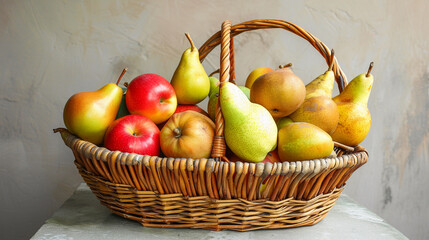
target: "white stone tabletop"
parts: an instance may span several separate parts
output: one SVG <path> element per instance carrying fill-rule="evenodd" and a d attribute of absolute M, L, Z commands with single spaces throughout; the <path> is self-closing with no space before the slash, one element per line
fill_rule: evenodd
<path fill-rule="evenodd" d="M 372 212 L 353 201 L 350 197 L 343 193 L 325 218 L 314 226 L 272 230 L 259 230 L 244 232 L 239 232 L 226 230 L 222 231 L 212 231 L 200 229 L 171 229 L 144 227 L 136 221 L 125 219 L 110 212 L 108 208 L 102 205 L 90 190 L 86 184 L 82 183 L 75 192 L 44 224 L 31 239 L 36 240 L 83 239 L 94 240 L 125 239 L 129 240 L 136 239 L 167 239 L 171 240 L 196 239 L 232 239 L 236 240 L 245 239 L 313 239 L 375 239 L 379 240 L 386 239 L 408 239 L 403 234 Z"/>

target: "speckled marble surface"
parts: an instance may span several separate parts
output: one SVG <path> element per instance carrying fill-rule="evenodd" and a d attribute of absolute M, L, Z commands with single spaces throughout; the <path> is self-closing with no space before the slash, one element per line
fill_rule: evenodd
<path fill-rule="evenodd" d="M 103 240 L 112 239 L 208 239 L 310 239 L 394 239 L 407 239 L 403 234 L 372 212 L 358 204 L 345 194 L 342 194 L 325 219 L 313 226 L 288 229 L 272 230 L 261 230 L 245 232 L 225 231 L 212 231 L 196 229 L 167 229 L 143 227 L 135 221 L 124 219 L 110 212 L 106 207 L 102 206 L 86 185 L 82 183 L 70 198 L 65 202 L 63 206 L 54 213 L 31 239 L 36 240 L 79 239 Z"/>

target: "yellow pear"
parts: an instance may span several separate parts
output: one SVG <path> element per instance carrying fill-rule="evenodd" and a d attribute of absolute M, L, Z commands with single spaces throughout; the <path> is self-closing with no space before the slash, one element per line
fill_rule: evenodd
<path fill-rule="evenodd" d="M 331 136 L 320 128 L 312 124 L 303 122 L 296 122 L 288 124 L 280 129 L 278 135 L 278 154 L 281 161 L 295 161 L 308 160 L 326 157 L 330 155 L 333 150 L 334 146 Z"/>
<path fill-rule="evenodd" d="M 370 130 L 371 122 L 371 116 L 367 105 L 373 82 L 373 75 L 370 73 L 374 64 L 371 62 L 370 66 L 367 73 L 363 73 L 354 78 L 339 95 L 333 98 L 339 109 L 339 120 L 338 125 L 332 136 L 333 140 L 349 146 L 356 146 L 364 140 Z"/>
<path fill-rule="evenodd" d="M 255 69 L 248 75 L 248 76 L 245 83 L 245 87 L 251 89 L 252 86 L 255 80 L 264 74 L 270 72 L 274 70 L 268 67 L 260 67 Z"/>
<path fill-rule="evenodd" d="M 306 85 L 306 96 L 302 105 L 293 113 L 289 117 L 295 122 L 305 122 L 313 124 L 319 127 L 331 135 L 334 132 L 337 126 L 339 118 L 339 114 L 338 107 L 332 99 L 332 92 L 335 81 L 335 77 L 332 68 L 333 60 L 328 70 L 323 74 L 319 76 L 310 83 Z M 332 49 L 332 59 L 334 54 Z"/>

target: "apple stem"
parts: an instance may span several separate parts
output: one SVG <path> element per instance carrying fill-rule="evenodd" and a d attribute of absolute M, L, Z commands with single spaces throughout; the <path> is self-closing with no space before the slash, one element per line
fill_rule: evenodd
<path fill-rule="evenodd" d="M 220 69 L 218 69 L 216 70 L 209 75 L 209 77 L 213 76 L 215 74 L 220 72 Z"/>
<path fill-rule="evenodd" d="M 292 65 L 292 63 L 288 63 L 288 64 L 281 66 L 283 65 L 279 65 L 279 69 L 291 67 Z"/>
<path fill-rule="evenodd" d="M 116 83 L 116 85 L 119 85 L 119 83 L 122 78 L 126 72 L 127 70 L 127 68 L 124 68 L 121 74 Z"/>
<path fill-rule="evenodd" d="M 370 73 L 373 67 L 374 63 L 375 62 L 371 62 L 368 69 L 366 76 L 367 77 L 371 76 L 370 75 Z"/>
<path fill-rule="evenodd" d="M 334 59 L 334 55 L 335 53 L 333 48 L 331 51 L 330 61 L 330 65 L 328 69 L 328 71 L 332 71 L 333 67 Z"/>
<path fill-rule="evenodd" d="M 129 83 L 127 82 L 126 81 L 123 85 L 127 88 L 128 88 Z"/>
<path fill-rule="evenodd" d="M 191 51 L 194 51 L 195 47 L 194 43 L 191 38 L 189 34 L 190 33 L 185 33 L 185 35 L 190 43 L 191 45 Z"/>
<path fill-rule="evenodd" d="M 177 138 L 181 137 L 181 132 L 180 127 L 178 127 L 174 129 L 173 132 L 175 137 Z"/>

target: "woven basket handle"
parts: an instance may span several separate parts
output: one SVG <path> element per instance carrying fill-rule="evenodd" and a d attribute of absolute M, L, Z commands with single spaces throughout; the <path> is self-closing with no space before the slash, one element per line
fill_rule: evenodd
<path fill-rule="evenodd" d="M 282 20 L 262 19 L 258 19 L 245 22 L 233 26 L 230 20 L 223 21 L 221 30 L 208 39 L 199 49 L 200 59 L 202 62 L 208 54 L 218 45 L 221 44 L 220 69 L 220 80 L 221 84 L 229 81 L 233 82 L 235 77 L 234 66 L 234 50 L 233 37 L 241 33 L 254 30 L 262 29 L 281 28 L 293 33 L 307 40 L 325 59 L 328 66 L 330 66 L 332 61 L 332 67 L 339 90 L 341 92 L 347 84 L 347 79 L 344 73 L 340 67 L 335 57 L 331 58 L 331 52 L 328 47 L 317 38 L 302 28 L 290 22 Z M 213 144 L 212 157 L 217 158 L 224 158 L 226 150 L 225 142 L 223 137 L 224 121 L 219 104 L 220 96 L 217 101 L 215 120 L 216 128 L 216 132 Z M 219 94 L 221 96 L 221 90 Z"/>

